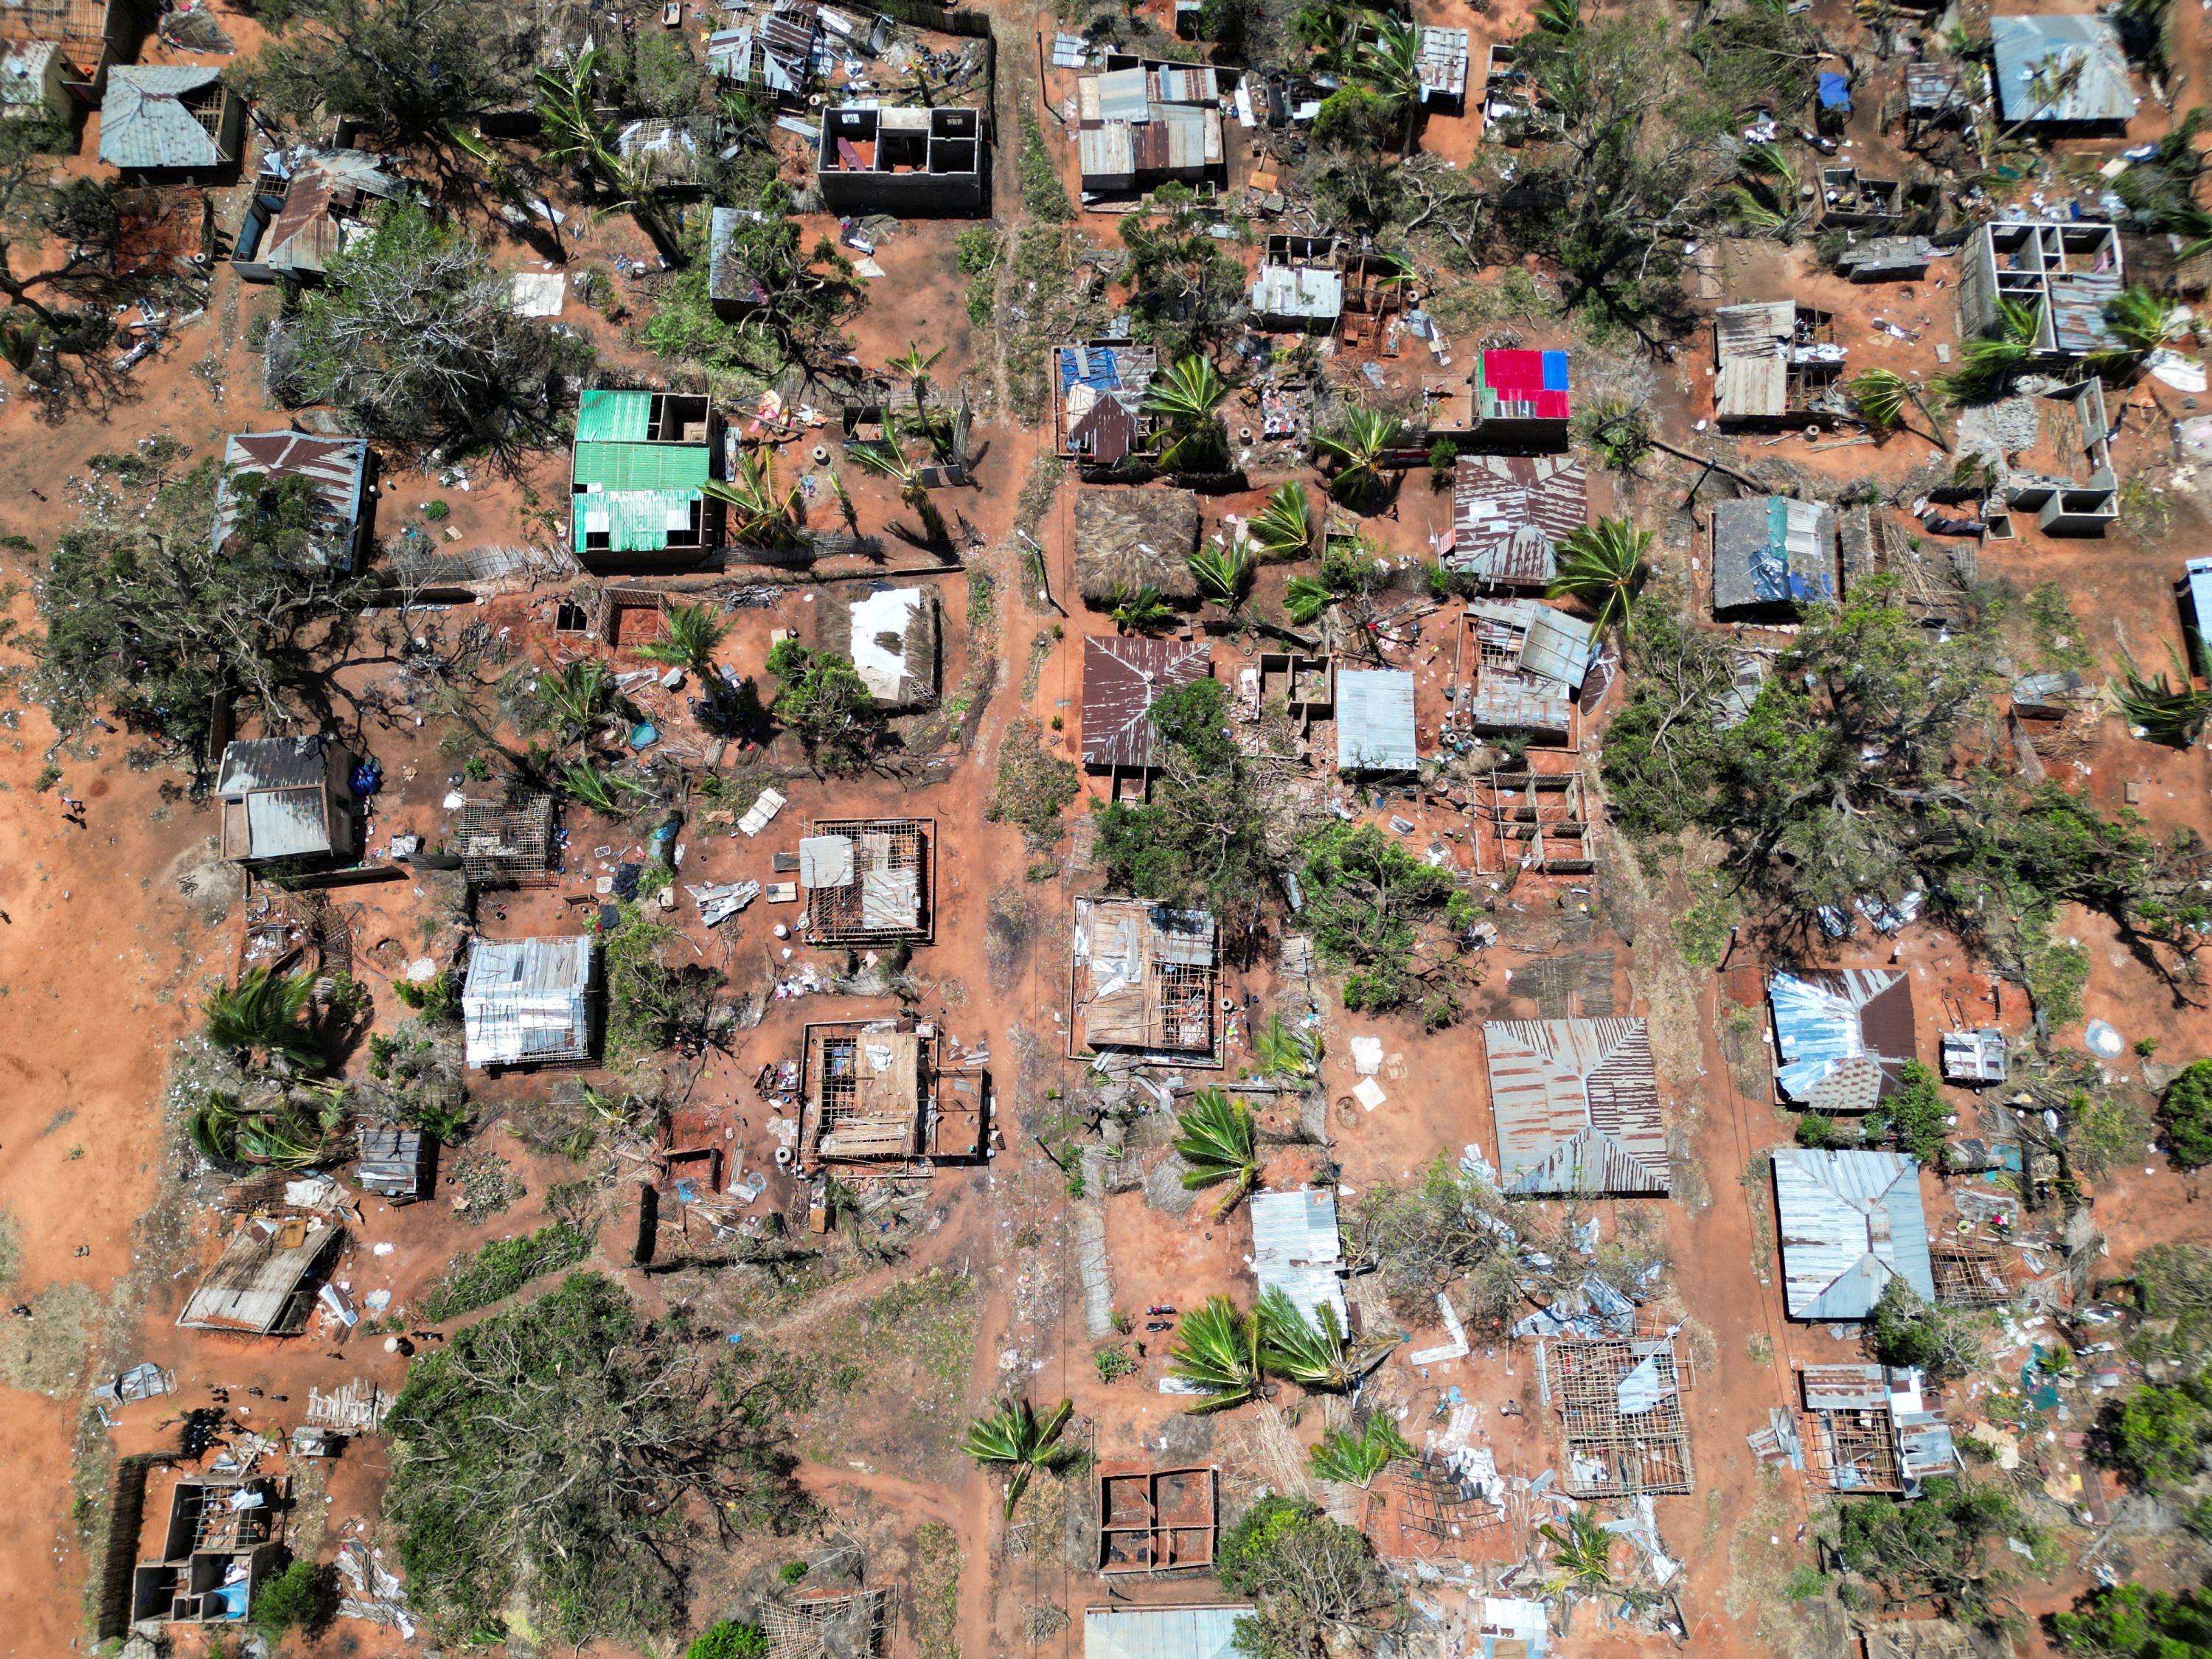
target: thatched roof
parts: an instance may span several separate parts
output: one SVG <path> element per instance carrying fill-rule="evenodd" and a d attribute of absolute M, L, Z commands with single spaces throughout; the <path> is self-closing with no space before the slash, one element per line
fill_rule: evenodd
<path fill-rule="evenodd" d="M 1200 526 L 1200 501 L 1191 491 L 1170 489 L 1101 486 L 1079 489 L 1074 505 L 1074 560 L 1077 588 L 1085 603 L 1095 608 L 1109 608 L 1121 597 L 1149 584 L 1171 602 L 1189 603 L 1198 599 L 1197 586 L 1186 560 L 1197 546 Z"/>
<path fill-rule="evenodd" d="M 846 592 L 824 596 L 817 607 L 817 645 L 850 659 L 877 702 L 895 708 L 910 708 L 933 702 L 939 690 L 939 617 L 938 593 L 933 586 L 883 588 L 855 595 Z"/>

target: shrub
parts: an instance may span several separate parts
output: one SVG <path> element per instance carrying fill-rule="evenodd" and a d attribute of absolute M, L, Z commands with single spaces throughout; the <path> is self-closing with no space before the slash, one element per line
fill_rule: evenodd
<path fill-rule="evenodd" d="M 768 1641 L 762 1626 L 750 1623 L 723 1620 L 696 1637 L 686 1650 L 685 1659 L 755 1659 L 769 1652 Z M 803 1576 L 804 1563 L 793 1563 L 799 1567 Z"/>
<path fill-rule="evenodd" d="M 248 1616 L 256 1628 L 272 1639 L 296 1628 L 313 1633 L 326 1626 L 337 1614 L 340 1597 L 336 1572 L 331 1567 L 296 1559 L 275 1576 L 264 1581 L 252 1597 Z"/>
<path fill-rule="evenodd" d="M 2160 1104 L 2159 1115 L 2169 1157 L 2177 1168 L 2190 1171 L 2212 1163 L 2212 1060 L 2202 1059 L 2191 1062 L 2169 1085 Z"/>
<path fill-rule="evenodd" d="M 416 1314 L 427 1322 L 437 1323 L 504 1299 L 542 1275 L 574 1265 L 590 1254 L 594 1243 L 592 1235 L 566 1222 L 555 1222 L 522 1237 L 492 1242 L 456 1258 L 445 1274 L 418 1302 Z"/>
<path fill-rule="evenodd" d="M 1136 1362 L 1122 1345 L 1115 1342 L 1097 1350 L 1094 1356 L 1098 1378 L 1101 1382 L 1109 1384 L 1121 1377 L 1133 1373 L 1137 1368 Z"/>

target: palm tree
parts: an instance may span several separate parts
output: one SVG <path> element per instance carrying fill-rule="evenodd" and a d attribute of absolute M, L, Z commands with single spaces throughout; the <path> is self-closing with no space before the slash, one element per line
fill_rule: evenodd
<path fill-rule="evenodd" d="M 574 165 L 611 178 L 620 167 L 611 131 L 599 116 L 593 88 L 599 53 L 595 48 L 586 48 L 563 71 L 550 66 L 540 66 L 532 76 L 538 95 L 535 108 L 546 159 L 556 165 Z"/>
<path fill-rule="evenodd" d="M 1146 583 L 1133 591 L 1124 588 L 1118 592 L 1109 616 L 1119 627 L 1141 631 L 1166 625 L 1175 619 L 1175 611 L 1163 598 L 1157 586 Z"/>
<path fill-rule="evenodd" d="M 1203 599 L 1233 611 L 1241 602 L 1253 574 L 1254 562 L 1249 548 L 1241 542 L 1225 551 L 1211 546 L 1198 548 L 1187 556 L 1187 564 Z"/>
<path fill-rule="evenodd" d="M 1416 1453 L 1391 1419 L 1379 1413 L 1370 1416 L 1362 1432 L 1355 1434 L 1340 1429 L 1328 1429 L 1310 1455 L 1310 1468 L 1316 1479 L 1345 1482 L 1366 1488 L 1394 1458 L 1413 1459 Z"/>
<path fill-rule="evenodd" d="M 1394 1342 L 1391 1339 L 1372 1338 L 1356 1345 L 1348 1340 L 1333 1303 L 1317 1303 L 1312 1320 L 1305 1316 L 1279 1285 L 1264 1292 L 1255 1309 L 1254 1322 L 1259 1331 L 1263 1370 L 1311 1391 L 1348 1392 L 1386 1357 Z"/>
<path fill-rule="evenodd" d="M 903 435 L 896 417 L 885 416 L 884 437 L 879 441 L 848 442 L 846 454 L 865 470 L 899 483 L 902 501 L 917 514 L 926 536 L 938 544 L 948 539 L 945 524 L 924 482 L 925 474 L 920 464 L 905 453 Z"/>
<path fill-rule="evenodd" d="M 1249 521 L 1249 533 L 1265 559 L 1295 560 L 1310 556 L 1319 544 L 1320 525 L 1304 485 L 1293 481 L 1279 485 Z"/>
<path fill-rule="evenodd" d="M 1900 425 L 1911 396 L 1911 384 L 1895 371 L 1885 368 L 1869 368 L 1845 381 L 1844 388 L 1861 417 L 1879 431 L 1887 432 Z"/>
<path fill-rule="evenodd" d="M 324 1060 L 309 1017 L 313 979 L 306 974 L 277 976 L 264 966 L 247 969 L 235 987 L 210 993 L 201 1004 L 210 1047 L 231 1054 L 249 1070 L 270 1068 L 309 1073 L 320 1071 Z"/>
<path fill-rule="evenodd" d="M 1375 21 L 1376 38 L 1361 44 L 1361 67 L 1368 84 L 1404 120 L 1400 150 L 1401 158 L 1411 155 L 1424 107 L 1425 86 L 1422 77 L 1422 35 L 1420 27 L 1411 21 L 1380 15 Z"/>
<path fill-rule="evenodd" d="M 537 689 L 538 698 L 564 742 L 574 741 L 592 732 L 618 712 L 623 701 L 611 671 L 597 658 L 585 658 L 540 676 Z"/>
<path fill-rule="evenodd" d="M 1301 575 L 1291 579 L 1286 586 L 1285 599 L 1287 611 L 1293 622 L 1300 626 L 1307 626 L 1316 621 L 1334 600 L 1336 594 L 1326 583 L 1315 577 Z"/>
<path fill-rule="evenodd" d="M 1581 30 L 1578 0 L 1540 0 L 1533 15 L 1534 25 L 1540 32 L 1559 37 L 1571 36 Z"/>
<path fill-rule="evenodd" d="M 1310 1076 L 1322 1051 L 1319 1040 L 1304 1032 L 1291 1029 L 1285 1022 L 1278 1011 L 1254 1035 L 1254 1060 L 1262 1075 L 1302 1079 Z"/>
<path fill-rule="evenodd" d="M 1266 1385 L 1258 1323 L 1224 1296 L 1215 1295 L 1199 1308 L 1182 1316 L 1175 1344 L 1170 1348 L 1169 1376 L 1194 1386 L 1206 1397 L 1189 1410 L 1195 1414 L 1230 1408 L 1260 1397 Z"/>
<path fill-rule="evenodd" d="M 945 348 L 924 355 L 916 342 L 910 340 L 904 354 L 890 362 L 887 368 L 902 375 L 908 380 L 917 410 L 926 403 L 930 383 L 929 372 L 945 354 Z"/>
<path fill-rule="evenodd" d="M 2118 348 L 2097 351 L 2089 355 L 2090 364 L 2100 370 L 2131 371 L 2153 352 L 2172 344 L 2186 334 L 2189 325 L 2182 311 L 2146 287 L 2133 284 L 2106 302 L 2104 313 L 2106 328 L 2118 343 Z"/>
<path fill-rule="evenodd" d="M 2180 684 L 2171 686 L 2164 672 L 2147 678 L 2131 659 L 2124 661 L 2124 679 L 2110 683 L 2112 693 L 2130 729 L 2149 740 L 2185 748 L 2199 739 L 2212 715 L 2212 690 L 2196 690 L 2179 654 L 2172 656 L 2172 666 Z"/>
<path fill-rule="evenodd" d="M 1328 484 L 1329 494 L 1340 504 L 1352 507 L 1373 501 L 1383 489 L 1382 459 L 1399 444 L 1403 430 L 1402 422 L 1397 417 L 1356 404 L 1346 410 L 1341 428 L 1334 434 L 1316 435 L 1316 448 L 1336 464 Z"/>
<path fill-rule="evenodd" d="M 1761 232 L 1794 229 L 1802 217 L 1799 175 L 1790 157 L 1778 143 L 1769 141 L 1747 145 L 1739 160 L 1739 179 L 1726 188 L 1732 215 L 1745 229 Z"/>
<path fill-rule="evenodd" d="M 1226 461 L 1226 433 L 1215 412 L 1230 390 L 1210 361 L 1200 355 L 1182 357 L 1156 375 L 1147 387 L 1142 408 L 1164 423 L 1158 436 L 1160 462 L 1170 470 L 1187 471 Z"/>
<path fill-rule="evenodd" d="M 1640 530 L 1626 520 L 1601 518 L 1594 525 L 1576 529 L 1562 542 L 1557 573 L 1547 591 L 1550 596 L 1575 598 L 1595 611 L 1595 625 L 1600 634 L 1618 621 L 1626 635 L 1631 629 L 1634 599 L 1648 570 L 1644 556 L 1653 537 L 1650 532 Z"/>
<path fill-rule="evenodd" d="M 1540 1525 L 1538 1533 L 1555 1547 L 1551 1565 L 1560 1571 L 1547 1588 L 1550 1593 L 1570 1589 L 1596 1593 L 1611 1588 L 1610 1563 L 1614 1538 L 1599 1524 L 1588 1507 L 1577 1507 L 1570 1516 L 1565 1531 L 1548 1522 Z"/>
<path fill-rule="evenodd" d="M 1962 342 L 1960 365 L 1932 383 L 1938 394 L 1954 405 L 1982 403 L 1996 396 L 2032 362 L 2040 331 L 2041 308 L 1999 297 L 2000 331 L 1996 337 L 1979 337 Z"/>
<path fill-rule="evenodd" d="M 714 655 L 731 629 L 714 605 L 704 602 L 694 605 L 672 603 L 665 612 L 664 635 L 637 648 L 636 655 L 643 661 L 686 669 L 711 690 L 722 682 Z"/>
<path fill-rule="evenodd" d="M 797 484 L 779 495 L 774 485 L 772 459 L 762 453 L 741 449 L 737 459 L 736 474 L 730 481 L 708 480 L 701 485 L 702 495 L 737 508 L 739 515 L 729 538 L 738 545 L 778 549 L 793 547 L 804 541 L 805 510 Z"/>
<path fill-rule="evenodd" d="M 619 817 L 636 809 L 641 798 L 649 797 L 651 791 L 635 780 L 609 773 L 586 762 L 562 767 L 556 781 L 563 792 L 588 809 L 611 817 Z"/>
<path fill-rule="evenodd" d="M 1218 1220 L 1256 1184 L 1265 1164 L 1258 1146 L 1256 1122 L 1249 1108 L 1214 1087 L 1197 1089 L 1178 1121 L 1179 1133 L 1172 1146 L 1190 1167 L 1181 1176 L 1184 1188 L 1196 1190 L 1226 1182 L 1232 1183 L 1213 1212 Z"/>
<path fill-rule="evenodd" d="M 1073 1402 L 1064 1398 L 1048 1419 L 1040 1421 L 1025 1399 L 1008 1398 L 1000 1401 L 990 1413 L 970 1423 L 964 1441 L 964 1449 L 978 1462 L 987 1467 L 1006 1467 L 1012 1470 L 1005 1503 L 1005 1514 L 1009 1518 L 1036 1469 L 1049 1467 L 1061 1455 L 1053 1447 L 1073 1414 Z"/>

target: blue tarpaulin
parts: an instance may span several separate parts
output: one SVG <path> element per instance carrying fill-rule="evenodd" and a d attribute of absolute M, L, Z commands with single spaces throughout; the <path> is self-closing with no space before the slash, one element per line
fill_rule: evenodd
<path fill-rule="evenodd" d="M 1832 72 L 1820 72 L 1818 76 L 1820 104 L 1825 108 L 1839 108 L 1847 112 L 1851 108 L 1847 76 Z"/>

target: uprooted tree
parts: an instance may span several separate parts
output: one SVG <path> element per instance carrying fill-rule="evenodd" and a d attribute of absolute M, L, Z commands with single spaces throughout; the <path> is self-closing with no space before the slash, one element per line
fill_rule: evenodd
<path fill-rule="evenodd" d="M 509 1616 L 521 1610 L 538 1637 L 564 1643 L 635 1642 L 678 1628 L 686 1606 L 685 1528 L 692 1516 L 711 1516 L 722 1540 L 788 1531 L 808 1510 L 775 1425 L 786 1411 L 805 1408 L 805 1388 L 760 1347 L 696 1344 L 667 1322 L 645 1320 L 612 1280 L 589 1273 L 573 1274 L 557 1291 L 456 1334 L 449 1345 L 416 1359 L 386 1423 L 395 1447 L 384 1513 L 398 1530 L 410 1602 L 454 1641 L 500 1640 Z"/>

